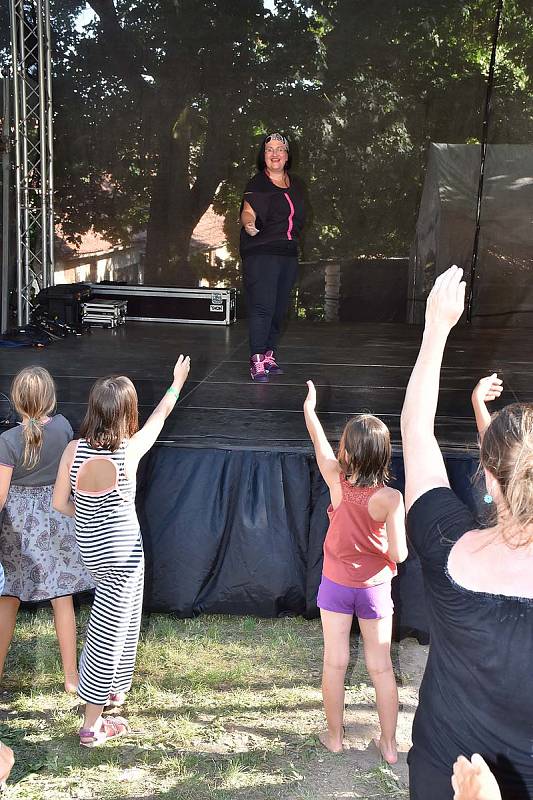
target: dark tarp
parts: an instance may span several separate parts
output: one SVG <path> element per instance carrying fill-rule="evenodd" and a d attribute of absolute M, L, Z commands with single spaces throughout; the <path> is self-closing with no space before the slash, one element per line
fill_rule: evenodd
<path fill-rule="evenodd" d="M 160 446 L 153 449 L 143 463 L 139 477 L 138 507 L 146 553 L 147 568 L 145 606 L 148 610 L 172 612 L 183 618 L 203 613 L 246 614 L 267 617 L 290 615 L 316 616 L 316 595 L 321 572 L 323 542 L 327 528 L 328 492 L 312 457 L 304 453 L 268 452 L 209 449 L 184 449 Z M 422 578 L 417 558 L 411 557 L 400 569 L 400 577 L 395 580 L 396 632 L 399 637 L 414 632 L 423 641 L 427 634 Z M 473 509 L 479 508 L 479 490 L 471 484 L 478 463 L 471 457 L 448 457 L 447 464 L 452 486 Z M 403 489 L 403 464 L 398 456 L 393 463 L 396 486 Z"/>
<path fill-rule="evenodd" d="M 472 322 L 495 327 L 514 325 L 533 326 L 533 145 L 488 145 L 485 165 L 484 186 L 481 208 L 480 233 L 472 311 Z M 425 301 L 436 276 L 455 263 L 465 269 L 465 274 L 469 279 L 474 241 L 480 162 L 480 145 L 430 144 L 428 164 L 410 262 L 408 295 L 409 322 L 423 322 Z"/>

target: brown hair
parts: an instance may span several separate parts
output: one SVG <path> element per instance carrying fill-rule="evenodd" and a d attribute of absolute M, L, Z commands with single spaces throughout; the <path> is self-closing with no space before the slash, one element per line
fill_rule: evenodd
<path fill-rule="evenodd" d="M 484 434 L 481 446 L 481 464 L 497 480 L 512 519 L 522 530 L 533 522 L 533 404 L 516 403 L 507 406 L 493 416 L 490 424 Z M 507 532 L 504 524 L 503 535 L 509 545 L 520 546 L 530 544 L 533 538 L 529 535 L 516 535 L 516 530 Z"/>
<path fill-rule="evenodd" d="M 369 414 L 360 414 L 349 420 L 345 427 L 339 444 L 338 461 L 342 471 L 347 477 L 355 478 L 355 484 L 359 486 L 374 487 L 384 483 L 390 478 L 389 472 L 392 453 L 389 429 L 379 418 Z"/>
<path fill-rule="evenodd" d="M 49 415 L 54 411 L 56 404 L 56 394 L 53 378 L 47 370 L 39 366 L 30 366 L 23 369 L 14 377 L 11 387 L 11 397 L 14 408 L 20 416 L 29 418 L 27 423 L 23 425 L 23 434 L 24 448 L 22 465 L 27 469 L 33 469 L 39 461 L 43 438 L 43 425 L 40 419 Z"/>
<path fill-rule="evenodd" d="M 138 429 L 138 403 L 136 390 L 130 379 L 124 376 L 100 378 L 93 386 L 90 393 L 87 412 L 80 428 L 80 436 L 86 439 L 90 446 L 116 451 L 125 438 L 130 438 Z"/>

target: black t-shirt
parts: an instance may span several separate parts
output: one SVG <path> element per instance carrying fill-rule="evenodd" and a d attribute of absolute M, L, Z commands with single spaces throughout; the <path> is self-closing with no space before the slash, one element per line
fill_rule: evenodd
<path fill-rule="evenodd" d="M 413 748 L 440 770 L 451 775 L 453 763 L 460 753 L 470 757 L 474 751 L 481 753 L 494 771 L 504 798 L 533 798 L 533 599 L 471 591 L 456 584 L 447 572 L 448 555 L 454 544 L 464 533 L 479 528 L 472 514 L 449 488 L 436 488 L 422 495 L 410 509 L 407 519 L 408 536 L 420 558 L 427 600 L 431 640 L 429 656 L 419 695 L 419 703 L 413 726 Z"/>
<path fill-rule="evenodd" d="M 244 192 L 241 210 L 245 201 L 249 203 L 256 215 L 256 226 L 259 230 L 258 234 L 251 236 L 241 227 L 240 246 L 241 257 L 254 253 L 295 256 L 298 252 L 298 243 L 305 220 L 304 193 L 302 184 L 296 177 L 290 176 L 290 186 L 286 188 L 276 186 L 264 172 L 259 172 L 249 181 Z"/>

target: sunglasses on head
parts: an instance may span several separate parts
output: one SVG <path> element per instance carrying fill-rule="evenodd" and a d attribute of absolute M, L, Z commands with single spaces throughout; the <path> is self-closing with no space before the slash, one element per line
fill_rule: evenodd
<path fill-rule="evenodd" d="M 269 135 L 265 138 L 265 145 L 273 141 L 277 141 L 281 142 L 288 151 L 289 148 L 287 139 L 278 133 L 274 133 Z"/>

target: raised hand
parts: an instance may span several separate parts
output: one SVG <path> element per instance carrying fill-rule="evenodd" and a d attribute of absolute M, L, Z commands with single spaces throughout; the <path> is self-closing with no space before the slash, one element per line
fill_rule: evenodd
<path fill-rule="evenodd" d="M 316 391 L 313 381 L 307 381 L 308 393 L 306 398 L 304 402 L 304 409 L 306 408 L 311 411 L 314 411 L 316 407 Z"/>
<path fill-rule="evenodd" d="M 426 326 L 434 326 L 450 330 L 458 321 L 464 309 L 466 284 L 462 280 L 463 270 L 454 265 L 437 277 L 434 285 L 428 297 L 426 308 Z"/>
<path fill-rule="evenodd" d="M 481 379 L 473 390 L 472 397 L 472 402 L 481 402 L 486 403 L 498 398 L 502 394 L 503 388 L 503 381 L 497 377 L 497 373 L 495 373 Z"/>
<path fill-rule="evenodd" d="M 173 376 L 174 374 L 174 382 L 179 384 L 181 388 L 185 382 L 189 373 L 190 369 L 190 357 L 186 356 L 180 355 L 174 367 Z"/>
<path fill-rule="evenodd" d="M 452 786 L 454 790 L 454 800 L 503 800 L 495 778 L 481 755 L 474 753 L 471 761 L 460 755 L 453 767 Z"/>

